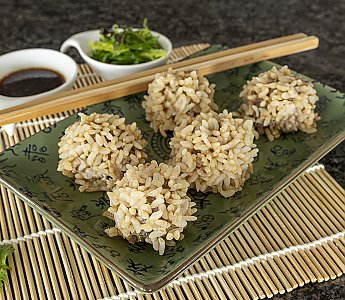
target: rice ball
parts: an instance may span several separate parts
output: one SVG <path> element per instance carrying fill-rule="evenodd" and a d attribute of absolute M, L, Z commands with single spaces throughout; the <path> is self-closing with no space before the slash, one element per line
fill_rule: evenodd
<path fill-rule="evenodd" d="M 190 118 L 184 119 L 179 126 L 175 128 L 173 137 L 170 142 L 172 163 L 180 165 L 181 169 L 182 175 L 196 190 L 203 192 L 208 191 L 219 193 L 225 197 L 230 197 L 236 192 L 241 190 L 245 182 L 250 176 L 253 170 L 252 162 L 259 151 L 253 142 L 254 138 L 253 120 L 234 119 L 229 111 L 225 110 L 219 114 L 214 112 L 202 113 L 194 119 Z"/>
<path fill-rule="evenodd" d="M 215 84 L 210 84 L 206 77 L 198 75 L 196 71 L 187 72 L 179 71 L 175 71 L 171 68 L 166 72 L 156 74 L 153 82 L 148 85 L 148 95 L 145 95 L 142 105 L 146 113 L 146 118 L 155 132 L 159 132 L 166 137 L 166 131 L 173 130 L 176 125 L 180 124 L 183 117 L 187 116 L 194 117 L 201 112 L 207 112 L 211 110 L 217 110 L 217 106 L 214 101 Z"/>
<path fill-rule="evenodd" d="M 244 85 L 240 95 L 244 102 L 240 108 L 240 115 L 246 120 L 253 120 L 255 127 L 259 134 L 266 134 L 267 138 L 271 141 L 279 137 L 282 132 L 295 132 L 300 130 L 307 133 L 312 133 L 316 131 L 316 121 L 321 118 L 315 112 L 315 108 L 318 97 L 312 83 L 308 80 L 293 75 L 288 67 L 284 66 L 278 70 L 275 66 L 270 70 L 260 74 L 256 77 L 254 77 Z"/>
<path fill-rule="evenodd" d="M 67 128 L 64 135 L 58 144 L 59 161 L 57 170 L 62 172 L 66 176 L 73 178 L 78 185 L 81 192 L 104 191 L 110 190 L 114 185 L 116 180 L 121 179 L 126 169 L 126 165 L 137 165 L 144 162 L 147 156 L 143 150 L 147 143 L 142 137 L 141 132 L 137 127 L 135 122 L 128 125 L 125 124 L 125 119 L 117 115 L 92 113 L 91 115 L 86 115 L 79 112 L 80 120 L 76 122 Z"/>
<path fill-rule="evenodd" d="M 118 181 L 112 191 L 107 193 L 110 200 L 110 206 L 106 215 L 115 221 L 115 227 L 106 229 L 106 233 L 110 236 L 121 236 L 126 239 L 131 243 L 144 241 L 153 245 L 153 247 L 161 255 L 165 252 L 165 245 L 174 246 L 176 241 L 181 240 L 184 236 L 182 232 L 189 221 L 194 221 L 198 218 L 192 216 L 196 211 L 195 204 L 187 195 L 189 183 L 180 177 L 180 168 L 178 165 L 174 167 L 163 163 L 158 164 L 155 160 L 154 161 L 136 166 L 129 166 L 121 181 Z"/>

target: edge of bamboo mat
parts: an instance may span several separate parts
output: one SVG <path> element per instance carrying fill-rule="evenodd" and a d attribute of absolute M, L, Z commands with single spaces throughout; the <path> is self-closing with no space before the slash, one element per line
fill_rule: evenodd
<path fill-rule="evenodd" d="M 197 58 L 187 60 L 177 63 L 163 66 L 111 81 L 107 81 L 88 87 L 55 95 L 42 99 L 35 100 L 24 104 L 5 109 L 0 111 L 0 125 L 2 125 L 53 113 L 64 111 L 66 106 L 72 109 L 74 109 L 116 98 L 143 91 L 147 88 L 147 84 L 153 80 L 155 73 L 164 71 L 171 67 L 177 70 L 186 70 L 195 69 L 202 75 L 206 75 L 226 70 L 232 68 L 260 61 L 297 53 L 317 48 L 319 41 L 316 36 L 292 38 L 286 40 L 288 36 L 283 40 L 272 44 L 272 40 L 260 42 L 261 48 L 252 48 L 254 45 L 249 45 L 222 51 L 217 54 L 210 54 Z M 227 51 L 231 51 L 231 54 L 227 54 Z M 243 51 L 238 49 L 247 48 Z"/>

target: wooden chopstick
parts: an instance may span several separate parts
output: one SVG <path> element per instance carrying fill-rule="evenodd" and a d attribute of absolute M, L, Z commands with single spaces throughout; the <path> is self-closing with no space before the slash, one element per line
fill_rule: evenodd
<path fill-rule="evenodd" d="M 182 61 L 173 64 L 173 69 L 179 68 L 186 67 L 190 65 L 207 61 L 213 59 L 219 58 L 223 56 L 235 54 L 250 50 L 258 49 L 262 47 L 277 44 L 284 42 L 295 40 L 308 37 L 303 33 L 294 34 L 263 41 L 226 50 Z M 105 81 L 96 85 L 91 85 L 75 90 L 62 93 L 48 97 L 31 101 L 31 102 L 16 106 L 19 109 L 36 105 L 47 102 L 54 99 L 59 98 L 62 96 L 66 96 L 84 92 L 98 88 L 102 88 L 108 86 L 112 86 L 121 82 L 126 82 L 134 79 L 161 72 L 168 70 L 166 65 L 129 75 L 119 78 Z"/>
<path fill-rule="evenodd" d="M 153 80 L 155 74 L 159 72 L 165 71 L 170 67 L 177 70 L 197 70 L 201 75 L 206 75 L 226 70 L 232 68 L 256 62 L 279 57 L 313 49 L 318 48 L 318 38 L 314 36 L 307 37 L 304 33 L 300 33 L 226 50 L 173 64 L 162 66 L 117 79 L 107 81 L 88 87 L 62 93 L 9 108 L 0 111 L 0 125 L 8 124 L 41 116 L 78 108 L 143 91 L 147 90 L 147 84 Z"/>

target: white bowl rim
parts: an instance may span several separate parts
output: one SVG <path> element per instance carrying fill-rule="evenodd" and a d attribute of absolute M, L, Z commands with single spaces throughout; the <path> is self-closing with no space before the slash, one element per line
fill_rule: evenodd
<path fill-rule="evenodd" d="M 166 50 L 166 55 L 164 56 L 151 61 L 137 64 L 121 65 L 117 64 L 113 64 L 101 62 L 93 58 L 85 53 L 79 46 L 78 50 L 80 54 L 85 61 L 87 61 L 87 59 L 91 60 L 95 65 L 99 65 L 100 67 L 104 67 L 123 69 L 137 68 L 138 66 L 142 66 L 144 67 L 149 65 L 155 63 L 165 60 L 171 54 L 172 50 L 172 43 L 170 39 L 166 36 L 158 32 L 151 30 L 150 31 L 150 32 L 159 37 L 165 39 L 169 47 L 165 48 L 161 45 L 164 50 Z M 98 29 L 95 30 L 90 30 L 77 33 L 71 36 L 69 39 L 79 35 L 84 35 L 98 33 L 101 31 Z M 142 29 L 140 28 L 132 28 L 135 30 Z M 61 47 L 60 50 L 61 52 Z"/>
<path fill-rule="evenodd" d="M 67 78 L 66 78 L 65 74 L 61 74 L 65 77 L 65 82 L 57 87 L 44 92 L 28 96 L 14 97 L 6 96 L 0 94 L 0 100 L 18 100 L 24 101 L 27 97 L 27 99 L 38 98 L 43 98 L 44 96 L 48 96 L 56 93 L 68 86 L 75 81 L 77 76 L 78 70 L 77 64 L 71 57 L 66 54 L 53 49 L 45 48 L 24 48 L 26 49 L 21 49 L 9 52 L 4 54 L 0 56 L 0 64 L 1 60 L 5 59 L 9 56 L 15 55 L 19 53 L 28 52 L 39 52 L 43 51 L 52 53 L 54 55 L 59 55 L 70 61 L 68 62 L 73 65 L 73 74 Z M 5 75 L 0 77 L 0 80 L 14 72 L 17 70 L 14 70 Z M 39 64 L 36 66 L 39 68 Z M 16 69 L 19 71 L 20 69 Z"/>

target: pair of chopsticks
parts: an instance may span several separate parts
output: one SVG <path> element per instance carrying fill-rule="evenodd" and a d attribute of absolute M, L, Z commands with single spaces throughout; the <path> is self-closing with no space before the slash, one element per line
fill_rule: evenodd
<path fill-rule="evenodd" d="M 166 71 L 170 66 L 175 70 L 197 70 L 199 74 L 206 75 L 257 62 L 293 54 L 317 48 L 319 43 L 318 37 L 312 36 L 308 36 L 303 33 L 299 33 L 234 48 L 171 64 L 158 67 L 127 76 L 86 87 L 54 95 L 2 110 L 0 110 L 0 125 L 8 124 L 69 110 L 87 106 L 109 100 L 144 91 L 147 89 L 147 85 L 153 80 L 156 73 Z"/>

